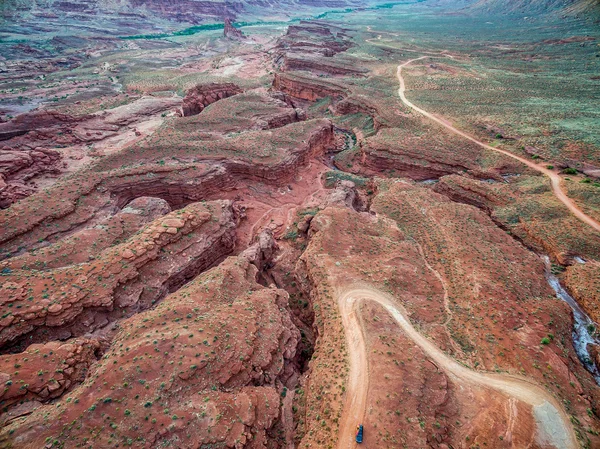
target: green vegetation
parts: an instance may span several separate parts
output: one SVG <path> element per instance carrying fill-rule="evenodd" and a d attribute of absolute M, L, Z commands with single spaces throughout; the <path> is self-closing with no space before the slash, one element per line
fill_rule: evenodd
<path fill-rule="evenodd" d="M 369 179 L 341 171 L 329 171 L 323 175 L 326 188 L 334 188 L 338 181 L 345 180 L 353 182 L 357 187 L 365 187 Z"/>

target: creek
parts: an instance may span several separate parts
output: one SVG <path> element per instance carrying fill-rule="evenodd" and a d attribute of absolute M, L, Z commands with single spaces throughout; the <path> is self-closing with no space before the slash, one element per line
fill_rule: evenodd
<path fill-rule="evenodd" d="M 550 266 L 550 259 L 546 256 L 542 256 L 546 266 L 546 279 L 558 297 L 569 305 L 573 311 L 574 321 L 574 325 L 572 333 L 574 347 L 578 357 L 582 364 L 594 377 L 598 385 L 600 385 L 600 371 L 597 366 L 593 362 L 589 352 L 588 345 L 600 345 L 600 338 L 598 338 L 596 330 L 598 326 L 594 322 L 579 305 L 575 299 L 562 287 L 558 278 L 551 272 Z"/>

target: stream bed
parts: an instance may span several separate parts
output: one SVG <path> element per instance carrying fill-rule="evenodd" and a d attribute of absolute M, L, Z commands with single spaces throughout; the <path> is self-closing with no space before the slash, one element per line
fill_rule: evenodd
<path fill-rule="evenodd" d="M 600 385 L 600 372 L 597 367 L 592 361 L 588 348 L 588 344 L 600 345 L 600 340 L 596 333 L 597 325 L 585 312 L 576 301 L 562 286 L 558 278 L 550 271 L 550 262 L 548 256 L 542 256 L 546 266 L 546 277 L 549 284 L 555 292 L 558 297 L 569 305 L 573 311 L 574 321 L 574 325 L 572 334 L 574 347 L 578 357 L 585 368 L 592 374 L 595 379 L 597 384 Z"/>

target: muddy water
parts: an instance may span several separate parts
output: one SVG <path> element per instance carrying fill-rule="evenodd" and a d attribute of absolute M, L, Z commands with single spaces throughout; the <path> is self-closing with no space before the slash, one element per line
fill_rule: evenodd
<path fill-rule="evenodd" d="M 546 274 L 547 281 L 556 293 L 557 297 L 564 301 L 571 307 L 574 317 L 574 326 L 572 336 L 575 349 L 579 359 L 587 370 L 592 374 L 599 386 L 600 384 L 600 372 L 594 363 L 590 362 L 592 360 L 587 346 L 591 344 L 600 345 L 600 339 L 594 334 L 597 326 L 583 310 L 576 301 L 562 286 L 556 276 L 551 273 L 550 268 L 550 262 L 548 257 L 544 255 L 543 259 L 547 267 Z"/>

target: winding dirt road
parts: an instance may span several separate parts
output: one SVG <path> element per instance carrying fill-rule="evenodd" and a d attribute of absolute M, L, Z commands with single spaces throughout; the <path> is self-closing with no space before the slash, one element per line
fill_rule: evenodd
<path fill-rule="evenodd" d="M 534 418 L 537 425 L 535 440 L 542 447 L 552 446 L 563 449 L 574 449 L 579 446 L 568 416 L 558 401 L 537 384 L 525 378 L 504 374 L 480 373 L 467 368 L 450 358 L 429 340 L 420 334 L 411 324 L 403 307 L 396 304 L 388 295 L 368 287 L 360 286 L 345 291 L 337 297 L 345 330 L 350 360 L 350 374 L 347 386 L 347 395 L 340 427 L 338 449 L 356 448 L 355 437 L 356 424 L 364 422 L 369 384 L 369 370 L 363 326 L 358 313 L 358 307 L 361 301 L 374 301 L 384 307 L 406 334 L 410 338 L 443 370 L 451 381 L 460 385 L 494 390 L 508 397 L 510 404 L 514 405 L 517 400 L 532 406 Z M 369 435 L 365 435 L 366 442 Z"/>
<path fill-rule="evenodd" d="M 544 167 L 508 151 L 493 147 L 482 142 L 456 128 L 444 120 L 441 119 L 410 102 L 406 97 L 406 85 L 402 76 L 402 68 L 414 62 L 423 59 L 431 58 L 431 56 L 421 56 L 420 58 L 416 58 L 399 65 L 396 73 L 400 87 L 398 90 L 398 95 L 404 104 L 444 127 L 464 138 L 486 149 L 500 153 L 517 160 L 550 178 L 550 182 L 555 196 L 579 219 L 596 230 L 600 232 L 600 223 L 587 215 L 569 198 L 562 188 L 562 178 L 556 173 Z M 446 57 L 444 55 L 438 57 Z"/>
<path fill-rule="evenodd" d="M 408 66 L 413 62 L 432 57 L 430 56 L 424 56 L 407 61 L 397 67 L 397 76 L 399 83 L 399 87 L 398 94 L 404 104 L 453 132 L 486 149 L 503 154 L 519 161 L 531 168 L 545 175 L 550 179 L 553 192 L 558 199 L 579 219 L 596 230 L 600 232 L 600 222 L 585 214 L 566 194 L 562 188 L 562 178 L 556 173 L 544 167 L 508 151 L 490 146 L 459 130 L 443 119 L 439 118 L 415 105 L 405 97 L 406 87 L 405 82 L 402 76 L 402 68 Z M 437 57 L 445 57 L 449 55 L 441 55 Z"/>

